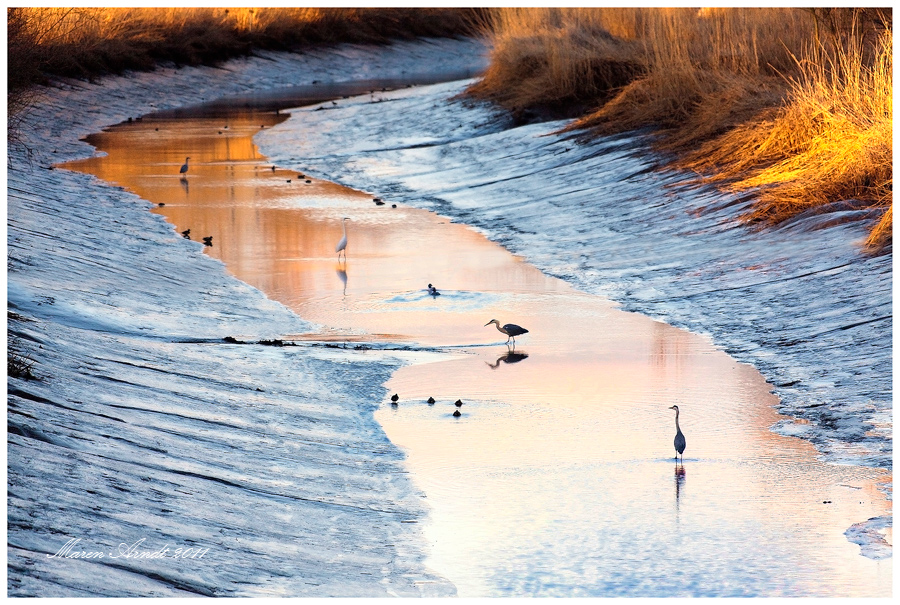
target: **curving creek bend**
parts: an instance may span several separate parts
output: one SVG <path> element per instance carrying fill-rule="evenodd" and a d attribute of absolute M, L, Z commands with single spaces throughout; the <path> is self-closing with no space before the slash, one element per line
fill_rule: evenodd
<path fill-rule="evenodd" d="M 885 596 L 891 593 L 891 560 L 866 558 L 843 532 L 868 518 L 890 514 L 891 505 L 877 486 L 890 478 L 881 470 L 821 463 L 810 442 L 773 433 L 775 397 L 759 372 L 716 349 L 708 339 L 620 309 L 606 299 L 581 293 L 562 280 L 549 277 L 474 230 L 432 212 L 395 203 L 380 191 L 361 192 L 305 174 L 303 166 L 274 166 L 254 145 L 253 135 L 291 119 L 277 110 L 367 92 L 372 81 L 356 88 L 242 98 L 174 112 L 152 114 L 134 122 L 112 126 L 86 140 L 104 154 L 60 166 L 118 184 L 156 205 L 153 210 L 196 241 L 213 236 L 206 254 L 223 262 L 228 272 L 317 325 L 310 333 L 282 335 L 285 342 L 389 351 L 404 363 L 391 376 L 375 418 L 389 439 L 405 453 L 407 468 L 429 511 L 421 529 L 428 547 L 426 566 L 454 584 L 460 596 L 544 595 L 549 596 Z M 669 406 L 678 404 L 687 444 L 683 467 L 673 461 L 674 414 Z M 494 318 L 529 328 L 513 349 L 488 321 Z M 343 216 L 349 218 L 346 262 L 335 254 Z M 188 174 L 181 179 L 178 166 L 191 157 Z M 255 341 L 254 334 L 231 334 L 236 340 Z M 463 401 L 460 418 L 452 417 L 457 398 Z M 427 284 L 436 285 L 441 296 L 428 295 Z"/>

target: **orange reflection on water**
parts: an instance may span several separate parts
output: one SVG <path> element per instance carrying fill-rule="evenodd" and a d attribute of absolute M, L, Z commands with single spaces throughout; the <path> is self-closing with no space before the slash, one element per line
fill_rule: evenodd
<path fill-rule="evenodd" d="M 485 331 L 472 327 L 470 320 L 449 304 L 449 312 L 439 314 L 428 312 L 439 300 L 448 300 L 451 291 L 553 291 L 570 289 L 562 282 L 551 280 L 463 225 L 452 224 L 432 213 L 407 207 L 376 206 L 371 196 L 294 171 L 275 169 L 257 151 L 251 135 L 284 119 L 273 114 L 248 112 L 225 118 L 203 118 L 177 121 L 146 118 L 138 122 L 108 129 L 86 140 L 107 155 L 69 163 L 66 166 L 123 186 L 152 202 L 165 204 L 153 210 L 167 217 L 179 232 L 189 229 L 191 238 L 198 241 L 212 235 L 213 246 L 206 251 L 226 264 L 232 274 L 296 310 L 305 318 L 346 334 L 348 326 L 353 331 L 371 335 L 387 334 L 428 344 L 447 344 L 446 335 L 457 334 L 459 342 L 485 341 Z M 339 264 L 334 248 L 342 234 L 341 217 L 348 216 L 348 260 Z M 428 283 L 436 283 L 446 296 L 443 299 L 411 298 L 423 293 Z M 184 179 L 177 172 L 185 157 L 190 156 L 190 169 Z M 409 303 L 400 309 L 388 302 L 400 295 Z"/>
<path fill-rule="evenodd" d="M 564 282 L 547 276 L 470 229 L 424 210 L 375 205 L 370 195 L 271 166 L 252 143 L 252 135 L 285 119 L 281 115 L 247 112 L 225 118 L 151 119 L 112 128 L 87 140 L 108 154 L 66 165 L 128 188 L 159 206 L 153 209 L 195 239 L 214 237 L 207 253 L 222 260 L 231 273 L 321 326 L 311 339 L 389 338 L 454 349 L 452 354 L 404 353 L 412 363 L 397 370 L 387 387 L 401 396 L 398 406 L 385 405 L 375 414 L 391 440 L 407 452 L 409 467 L 431 506 L 432 521 L 425 531 L 433 547 L 429 564 L 456 584 L 461 595 L 530 594 L 528 586 L 505 586 L 503 568 L 536 566 L 532 576 L 574 577 L 585 586 L 617 572 L 633 577 L 680 577 L 675 558 L 696 569 L 732 561 L 720 574 L 739 585 L 784 585 L 811 594 L 890 595 L 890 564 L 863 558 L 842 533 L 850 525 L 892 510 L 875 486 L 881 472 L 821 464 L 810 443 L 776 435 L 769 428 L 780 419 L 771 406 L 777 402 L 759 373 L 718 351 L 706 339 L 618 309 L 608 301 L 576 292 Z M 674 404 L 680 405 L 687 446 L 683 472 L 673 472 Z M 507 339 L 486 321 L 494 318 L 529 328 L 513 350 L 502 343 Z M 338 262 L 334 248 L 342 234 L 341 217 L 349 217 L 347 260 Z M 192 157 L 187 177 L 179 178 L 178 169 L 186 156 Z M 433 282 L 443 294 L 429 297 L 424 288 Z M 455 399 L 462 399 L 461 418 L 452 417 Z M 783 578 L 772 571 L 787 566 L 791 571 Z M 596 554 L 612 552 L 612 563 Z M 763 594 L 782 594 L 777 586 Z"/>

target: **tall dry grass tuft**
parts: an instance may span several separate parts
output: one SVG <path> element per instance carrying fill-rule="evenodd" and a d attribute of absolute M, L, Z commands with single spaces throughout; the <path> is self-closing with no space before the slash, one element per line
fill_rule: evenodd
<path fill-rule="evenodd" d="M 496 102 L 522 118 L 525 111 L 554 108 L 554 114 L 566 115 L 572 111 L 580 112 L 634 79 L 642 67 L 635 59 L 635 43 L 623 35 L 628 33 L 621 27 L 616 30 L 622 36 L 616 37 L 611 32 L 610 14 L 595 9 L 577 8 L 510 8 L 491 11 L 483 25 L 491 34 L 494 46 L 489 67 L 481 80 L 468 89 L 467 94 Z M 620 21 L 623 26 L 628 19 L 624 16 Z"/>
<path fill-rule="evenodd" d="M 473 96 L 490 99 L 523 115 L 531 105 L 589 103 L 595 106 L 565 129 L 607 134 L 652 126 L 661 149 L 675 152 L 681 166 L 696 170 L 733 189 L 757 189 L 759 202 L 750 220 L 777 222 L 813 208 L 834 208 L 833 202 L 852 201 L 851 205 L 887 209 L 868 242 L 874 248 L 891 243 L 892 34 L 890 9 L 675 8 L 583 9 L 497 9 L 492 16 L 494 49 L 492 63 L 484 79 L 469 89 Z M 615 72 L 618 78 L 597 77 L 596 65 L 629 66 Z"/>
<path fill-rule="evenodd" d="M 611 101 L 574 123 L 571 128 L 589 128 L 599 133 L 624 131 L 649 125 L 668 131 L 663 143 L 670 149 L 684 148 L 723 132 L 757 115 L 761 110 L 779 104 L 783 88 L 781 74 L 791 71 L 795 65 L 792 57 L 801 51 L 814 34 L 814 20 L 808 15 L 796 10 L 771 8 L 679 9 L 646 9 L 640 34 L 643 75 L 631 82 Z"/>
<path fill-rule="evenodd" d="M 705 145 L 685 161 L 685 165 L 706 172 L 714 172 L 710 180 L 729 181 L 728 187 L 737 190 L 757 189 L 758 202 L 749 219 L 774 223 L 817 208 L 826 208 L 835 201 L 852 200 L 870 207 L 890 209 L 892 202 L 892 32 L 886 29 L 872 49 L 865 48 L 858 36 L 828 50 L 820 46 L 807 54 L 813 58 L 798 62 L 799 75 L 791 79 L 786 103 L 761 121 L 733 131 Z M 892 212 L 888 212 L 873 232 L 868 245 L 878 247 L 890 241 Z"/>

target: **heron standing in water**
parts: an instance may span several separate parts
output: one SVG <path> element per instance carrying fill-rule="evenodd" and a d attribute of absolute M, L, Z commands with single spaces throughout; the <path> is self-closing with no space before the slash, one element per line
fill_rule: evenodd
<path fill-rule="evenodd" d="M 506 324 L 502 326 L 496 319 L 493 319 L 484 325 L 496 324 L 497 330 L 508 336 L 507 342 L 508 344 L 511 338 L 514 345 L 516 336 L 528 333 L 528 330 L 517 325 L 513 324 Z"/>
<path fill-rule="evenodd" d="M 347 217 L 342 218 L 343 236 L 336 246 L 336 251 L 338 254 L 338 259 L 340 259 L 341 252 L 343 252 L 346 261 L 346 249 L 348 241 L 345 220 L 351 220 Z"/>
<path fill-rule="evenodd" d="M 180 174 L 183 175 L 187 173 L 188 171 L 189 165 L 188 167 L 188 162 L 190 159 L 190 157 L 186 157 L 185 163 L 181 166 L 180 170 Z"/>
<path fill-rule="evenodd" d="M 676 435 L 674 439 L 674 445 L 676 452 L 676 462 L 679 454 L 681 456 L 683 465 L 683 455 L 686 445 L 686 441 L 684 435 L 681 430 L 679 424 L 679 409 L 677 405 L 673 405 L 668 409 L 674 409 L 676 413 L 675 419 L 676 429 Z"/>

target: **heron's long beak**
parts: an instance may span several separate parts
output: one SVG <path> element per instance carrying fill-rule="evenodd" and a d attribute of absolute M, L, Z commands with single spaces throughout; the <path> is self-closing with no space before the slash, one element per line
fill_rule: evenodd
<path fill-rule="evenodd" d="M 490 325 L 492 322 L 493 321 L 488 321 L 490 322 L 487 322 L 484 326 Z"/>
<path fill-rule="evenodd" d="M 675 409 L 675 406 L 671 406 L 667 409 Z"/>

